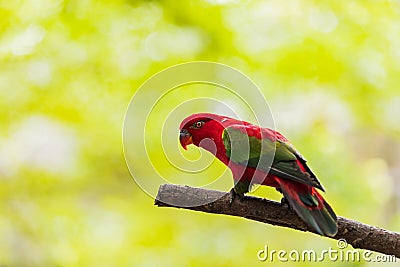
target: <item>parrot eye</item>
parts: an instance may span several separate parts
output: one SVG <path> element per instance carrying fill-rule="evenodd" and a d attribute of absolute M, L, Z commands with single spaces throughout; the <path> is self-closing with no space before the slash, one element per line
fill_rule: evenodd
<path fill-rule="evenodd" d="M 194 125 L 194 127 L 199 129 L 200 128 L 204 125 L 204 122 L 202 121 L 197 121 Z"/>

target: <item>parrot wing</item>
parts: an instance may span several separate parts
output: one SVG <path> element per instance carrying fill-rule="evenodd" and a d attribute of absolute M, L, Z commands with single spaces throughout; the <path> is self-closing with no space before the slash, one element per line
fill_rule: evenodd
<path fill-rule="evenodd" d="M 259 169 L 281 178 L 290 180 L 315 187 L 324 191 L 323 187 L 315 176 L 306 164 L 304 157 L 285 139 L 278 138 L 271 136 L 272 130 L 248 125 L 239 124 L 229 126 L 224 129 L 222 136 L 223 141 L 227 156 L 234 163 Z M 303 167 L 304 171 L 300 168 Z"/>

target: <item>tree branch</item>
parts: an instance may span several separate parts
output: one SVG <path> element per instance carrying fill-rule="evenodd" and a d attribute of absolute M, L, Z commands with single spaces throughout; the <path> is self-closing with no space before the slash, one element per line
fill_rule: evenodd
<path fill-rule="evenodd" d="M 211 213 L 228 215 L 242 217 L 252 220 L 279 226 L 286 227 L 302 231 L 315 232 L 304 222 L 286 205 L 273 201 L 254 197 L 246 196 L 242 199 L 237 196 L 230 205 L 230 197 L 229 193 L 218 191 L 169 184 L 160 185 L 160 187 L 154 204 L 160 207 L 172 207 L 181 208 Z M 337 239 L 344 239 L 355 248 L 365 249 L 382 253 L 389 255 L 394 255 L 400 259 L 400 234 L 365 224 L 342 217 L 338 217 L 338 233 L 332 238 Z M 203 205 L 199 205 L 195 203 L 208 203 Z"/>

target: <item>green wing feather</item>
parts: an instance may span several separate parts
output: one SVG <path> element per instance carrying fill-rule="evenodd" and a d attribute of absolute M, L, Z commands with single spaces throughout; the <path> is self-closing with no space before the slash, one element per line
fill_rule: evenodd
<path fill-rule="evenodd" d="M 275 145 L 273 141 L 266 140 L 262 142 L 261 140 L 253 136 L 249 136 L 244 132 L 233 127 L 227 127 L 223 132 L 223 141 L 226 151 L 228 158 L 233 162 L 253 167 L 256 167 L 261 158 L 264 157 L 271 156 L 275 149 Z M 260 166 L 261 169 L 264 166 Z"/>
<path fill-rule="evenodd" d="M 233 125 L 225 129 L 222 136 L 227 156 L 232 162 L 243 165 L 263 170 L 279 177 L 291 180 L 305 184 L 324 190 L 315 176 L 307 166 L 305 163 L 307 161 L 295 149 L 290 143 L 277 140 L 275 141 L 266 138 L 260 139 L 253 136 L 248 136 L 243 125 Z M 307 172 L 303 172 L 299 166 L 297 160 L 300 160 L 306 168 Z"/>

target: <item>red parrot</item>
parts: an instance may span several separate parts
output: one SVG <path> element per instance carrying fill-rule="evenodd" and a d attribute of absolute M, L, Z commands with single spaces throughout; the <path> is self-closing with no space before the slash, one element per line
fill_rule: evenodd
<path fill-rule="evenodd" d="M 304 221 L 320 235 L 333 236 L 337 233 L 337 217 L 333 210 L 316 189 L 325 191 L 315 175 L 307 165 L 305 159 L 291 144 L 283 135 L 276 131 L 232 118 L 208 113 L 201 113 L 191 115 L 183 120 L 180 126 L 180 143 L 185 150 L 187 145 L 192 144 L 210 151 L 222 162 L 231 169 L 235 185 L 231 191 L 233 195 L 237 194 L 241 197 L 250 190 L 251 184 L 255 183 L 274 187 L 283 194 L 284 198 L 297 214 Z M 211 139 L 215 145 L 204 140 Z"/>

